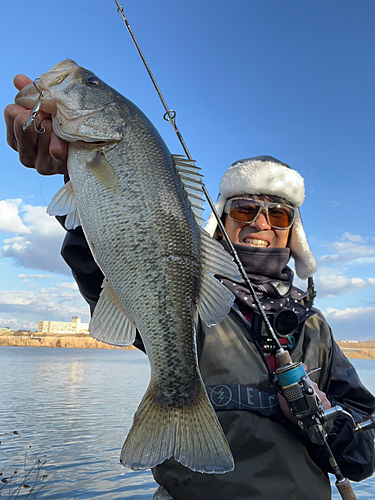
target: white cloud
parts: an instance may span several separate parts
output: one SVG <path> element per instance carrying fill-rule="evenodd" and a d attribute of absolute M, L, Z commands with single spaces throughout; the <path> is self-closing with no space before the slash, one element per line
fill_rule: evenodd
<path fill-rule="evenodd" d="M 367 264 L 375 264 L 375 255 L 372 257 L 363 257 L 356 259 L 356 261 L 352 263 L 357 264 L 362 264 L 366 265 Z"/>
<path fill-rule="evenodd" d="M 359 278 L 349 278 L 344 275 L 342 269 L 334 269 L 326 267 L 320 267 L 314 280 L 315 282 L 315 287 L 319 294 L 319 298 L 324 297 L 331 297 L 339 295 L 343 293 L 351 293 L 357 290 L 369 287 L 370 286 L 375 286 L 375 278 L 369 278 L 365 279 Z"/>
<path fill-rule="evenodd" d="M 11 233 L 29 233 L 30 229 L 23 222 L 19 214 L 19 210 L 22 200 L 20 199 L 10 199 L 8 200 L 0 200 L 0 231 Z"/>
<path fill-rule="evenodd" d="M 333 330 L 335 338 L 343 340 L 347 339 L 356 340 L 362 340 L 375 339 L 375 329 L 374 325 L 375 311 L 375 307 L 348 307 L 343 309 L 335 308 L 327 308 L 323 312 Z"/>
<path fill-rule="evenodd" d="M 363 237 L 359 235 L 356 235 L 346 232 L 343 236 L 341 240 L 330 243 L 326 246 L 330 247 L 331 253 L 322 256 L 318 261 L 321 264 L 327 265 L 340 262 L 354 264 L 366 263 L 367 260 L 375 258 L 375 246 L 367 245 Z"/>
<path fill-rule="evenodd" d="M 14 318 L 4 318 L 0 317 L 0 326 L 3 327 L 8 327 L 12 330 L 16 331 L 17 330 L 25 329 L 26 330 L 30 330 L 34 331 L 37 330 L 37 323 L 33 322 L 26 321 Z"/>
<path fill-rule="evenodd" d="M 30 282 L 32 278 L 33 279 L 49 279 L 56 278 L 56 276 L 48 274 L 49 275 L 41 274 L 18 274 L 17 276 L 20 280 L 22 282 Z"/>
<path fill-rule="evenodd" d="M 78 287 L 76 282 L 71 282 L 73 283 L 58 283 L 57 282 L 56 287 L 61 288 L 67 288 L 73 290 L 78 290 Z"/>
<path fill-rule="evenodd" d="M 65 230 L 61 226 L 54 217 L 49 216 L 46 212 L 46 208 L 42 206 L 22 205 L 23 221 L 30 227 L 30 231 L 33 230 L 37 230 L 39 236 L 58 237 L 62 235 L 60 234 L 65 234 Z"/>
<path fill-rule="evenodd" d="M 47 215 L 44 207 L 40 206 L 25 205 L 19 200 L 3 200 L 3 204 L 6 209 L 7 213 L 12 215 L 13 219 L 9 216 L 6 217 L 1 214 L 0 219 L 0 230 L 12 233 L 16 235 L 3 240 L 3 245 L 0 251 L 0 257 L 7 257 L 13 259 L 16 265 L 31 269 L 41 270 L 60 273 L 69 275 L 70 271 L 60 255 L 60 250 L 62 241 L 66 233 L 59 223 L 54 218 Z M 12 221 L 12 227 L 7 227 L 11 224 L 6 221 Z M 30 279 L 25 275 L 25 279 Z"/>
<path fill-rule="evenodd" d="M 332 319 L 349 320 L 358 321 L 358 316 L 370 316 L 375 314 L 375 308 L 371 307 L 358 307 L 356 308 L 347 308 L 343 309 L 327 308 L 324 312 L 324 314 L 328 320 Z"/>
<path fill-rule="evenodd" d="M 27 318 L 27 320 L 37 322 L 43 320 L 59 320 L 69 321 L 73 315 L 78 315 L 88 320 L 89 307 L 75 288 L 69 287 L 59 288 L 54 286 L 47 288 L 41 288 L 37 290 L 16 290 L 0 291 L 0 313 L 8 315 L 12 317 Z"/>
<path fill-rule="evenodd" d="M 364 238 L 360 235 L 354 235 L 348 232 L 345 232 L 344 235 L 344 237 L 348 239 L 350 241 L 360 243 L 365 243 L 365 242 Z"/>

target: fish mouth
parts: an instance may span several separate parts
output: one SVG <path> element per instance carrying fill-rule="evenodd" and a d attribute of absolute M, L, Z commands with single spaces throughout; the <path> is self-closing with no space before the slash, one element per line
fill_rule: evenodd
<path fill-rule="evenodd" d="M 243 243 L 248 246 L 253 247 L 261 248 L 265 248 L 269 247 L 269 242 L 258 238 L 254 238 L 249 236 L 249 237 L 244 238 Z"/>
<path fill-rule="evenodd" d="M 15 98 L 15 103 L 26 108 L 32 109 L 35 105 L 38 97 L 43 90 L 40 87 L 39 82 L 34 81 L 26 86 L 18 92 Z"/>
<path fill-rule="evenodd" d="M 93 82 L 93 77 L 98 80 L 95 85 L 100 81 L 93 73 L 86 70 L 70 59 L 66 59 L 54 66 L 46 72 L 40 75 L 39 79 L 29 84 L 19 91 L 15 99 L 15 103 L 28 109 L 41 111 L 51 115 L 53 131 L 59 138 L 68 142 L 81 142 L 90 143 L 96 146 L 100 146 L 122 140 L 123 138 L 121 126 L 119 120 L 108 130 L 100 125 L 102 117 L 111 112 L 110 107 L 116 107 L 117 101 L 113 93 L 108 92 L 97 102 L 93 96 L 90 101 L 91 109 L 84 98 L 87 85 Z"/>
<path fill-rule="evenodd" d="M 51 88 L 58 86 L 65 82 L 67 84 L 68 77 L 72 75 L 75 70 L 79 68 L 78 64 L 68 58 L 52 67 L 50 70 L 43 74 L 33 82 L 27 85 L 16 94 L 15 103 L 21 106 L 32 109 L 35 105 L 38 97 L 42 92 L 43 102 L 43 110 L 50 113 L 56 109 L 56 106 L 51 106 Z"/>

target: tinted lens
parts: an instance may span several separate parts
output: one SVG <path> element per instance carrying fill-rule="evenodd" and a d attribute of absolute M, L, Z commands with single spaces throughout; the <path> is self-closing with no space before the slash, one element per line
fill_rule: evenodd
<path fill-rule="evenodd" d="M 270 225 L 279 228 L 287 228 L 292 224 L 294 216 L 294 212 L 291 208 L 284 206 L 274 204 L 276 205 L 269 205 L 268 209 L 268 213 L 269 221 Z"/>
<path fill-rule="evenodd" d="M 249 223 L 253 221 L 257 215 L 259 210 L 260 206 L 257 202 L 249 200 L 241 199 L 235 199 L 231 201 L 229 209 L 229 215 L 234 221 Z"/>

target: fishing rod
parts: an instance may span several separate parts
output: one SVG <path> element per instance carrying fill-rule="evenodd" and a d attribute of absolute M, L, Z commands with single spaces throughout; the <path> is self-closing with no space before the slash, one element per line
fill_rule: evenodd
<path fill-rule="evenodd" d="M 238 267 L 240 272 L 265 323 L 267 328 L 271 335 L 277 346 L 277 353 L 281 356 L 286 353 L 288 355 L 290 354 L 283 349 L 266 314 L 263 309 L 259 299 L 248 277 L 240 259 L 225 229 L 224 225 L 208 192 L 203 182 L 200 179 L 201 188 L 210 207 L 217 221 L 219 228 L 223 235 L 228 245 L 231 254 Z M 122 17 L 125 24 L 149 75 L 165 110 L 163 118 L 171 124 L 184 151 L 189 161 L 194 161 L 178 128 L 176 122 L 176 112 L 170 109 L 167 104 L 156 81 L 144 55 L 125 15 L 123 7 L 119 4 L 118 0 L 114 0 L 117 6 L 117 10 Z"/>
<path fill-rule="evenodd" d="M 279 366 L 276 372 L 277 381 L 292 413 L 298 419 L 300 427 L 307 433 L 311 441 L 322 446 L 329 460 L 333 473 L 336 477 L 336 486 L 343 500 L 358 500 L 348 479 L 344 477 L 327 442 L 327 434 L 324 428 L 328 422 L 339 416 L 344 416 L 352 421 L 354 433 L 361 432 L 375 428 L 375 416 L 364 422 L 356 424 L 351 414 L 345 411 L 339 405 L 324 411 L 323 405 L 316 393 L 313 385 L 301 362 L 293 362 L 289 352 L 283 349 L 273 328 L 248 277 L 240 259 L 226 231 L 220 216 L 203 182 L 200 181 L 202 191 L 217 221 L 218 226 L 228 245 L 231 254 L 266 326 L 277 347 L 276 356 Z M 179 141 L 189 161 L 194 161 L 176 124 L 176 112 L 169 108 L 125 15 L 123 7 L 115 0 L 118 12 L 121 16 L 143 62 L 165 110 L 163 118 L 172 125 Z M 313 289 L 310 294 L 314 295 Z"/>

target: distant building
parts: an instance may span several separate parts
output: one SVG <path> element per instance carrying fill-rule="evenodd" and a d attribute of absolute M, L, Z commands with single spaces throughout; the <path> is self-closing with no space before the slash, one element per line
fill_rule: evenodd
<path fill-rule="evenodd" d="M 6 327 L 0 327 L 0 332 L 10 332 L 11 330 L 10 328 Z"/>
<path fill-rule="evenodd" d="M 46 321 L 40 321 L 38 324 L 38 333 L 66 333 L 71 334 L 84 333 L 88 332 L 88 323 L 81 323 L 81 318 L 78 316 L 73 316 L 70 323 L 66 322 Z"/>

